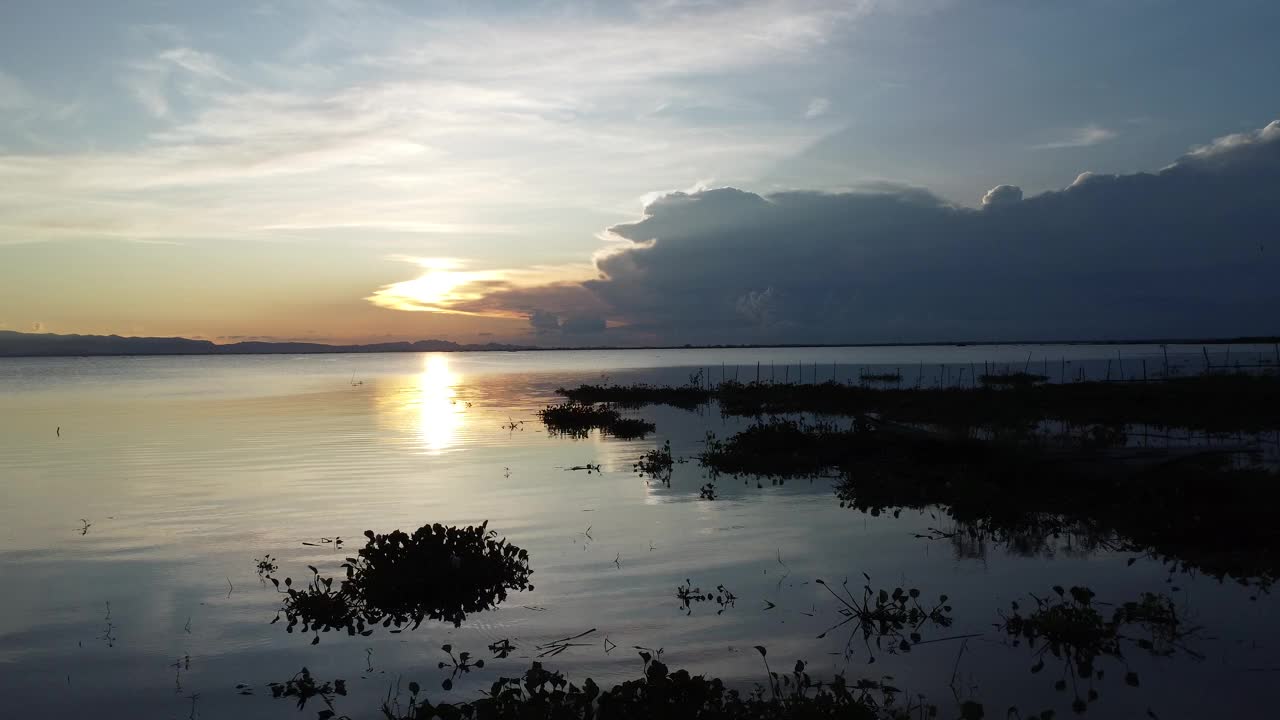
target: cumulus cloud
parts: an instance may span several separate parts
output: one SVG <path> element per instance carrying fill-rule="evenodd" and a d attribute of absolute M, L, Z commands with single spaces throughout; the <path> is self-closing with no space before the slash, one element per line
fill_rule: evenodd
<path fill-rule="evenodd" d="M 1023 193 L 1021 188 L 1013 185 L 1001 184 L 988 191 L 983 197 L 981 201 L 982 207 L 988 207 L 1006 205 L 1020 202 L 1023 198 Z"/>
<path fill-rule="evenodd" d="M 1224 138 L 1190 152 L 1159 172 L 1121 175 L 1084 174 L 1066 189 L 1024 198 L 1017 187 L 1003 184 L 986 194 L 982 209 L 958 207 L 918 188 L 847 193 L 789 192 L 761 195 L 730 187 L 666 195 L 648 204 L 644 218 L 609 230 L 630 243 L 596 259 L 600 278 L 493 294 L 473 303 L 490 307 L 555 308 L 560 317 L 585 307 L 593 317 L 607 317 L 615 341 L 657 338 L 670 342 L 865 341 L 1006 338 L 1143 337 L 1276 333 L 1275 308 L 1280 307 L 1280 255 L 1265 246 L 1280 223 L 1280 125 L 1279 121 L 1257 131 Z"/>
<path fill-rule="evenodd" d="M 554 313 L 538 309 L 531 312 L 529 316 L 529 322 L 535 333 L 542 334 L 558 331 L 560 326 L 560 318 Z"/>
<path fill-rule="evenodd" d="M 529 315 L 529 322 L 535 334 L 540 335 L 585 335 L 603 332 L 606 328 L 606 322 L 604 318 L 596 315 L 584 314 L 571 314 L 563 316 L 556 313 L 543 310 L 534 310 Z"/>

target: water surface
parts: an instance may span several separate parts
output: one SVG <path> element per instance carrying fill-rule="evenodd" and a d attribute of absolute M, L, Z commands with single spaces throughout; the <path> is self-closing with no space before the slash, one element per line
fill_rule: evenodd
<path fill-rule="evenodd" d="M 1092 717 L 1200 717 L 1260 710 L 1280 661 L 1276 599 L 1249 587 L 1176 573 L 1149 559 L 1085 549 L 1064 536 L 1030 550 L 971 547 L 916 537 L 948 522 L 936 512 L 873 516 L 840 507 L 829 481 L 716 480 L 717 500 L 699 498 L 706 477 L 695 461 L 677 465 L 670 486 L 636 476 L 632 464 L 668 439 L 676 456 L 694 458 L 708 431 L 727 436 L 743 424 L 714 413 L 651 407 L 640 412 L 659 428 L 644 441 L 550 437 L 534 416 L 559 386 L 590 382 L 755 380 L 855 378 L 862 370 L 901 369 L 906 384 L 959 383 L 986 363 L 1070 379 L 1080 373 L 1132 377 L 1164 367 L 1165 350 L 1157 346 L 927 347 L 204 357 L 0 359 L 0 691 L 1 717 L 290 717 L 295 707 L 270 698 L 265 686 L 307 667 L 320 679 L 345 678 L 350 692 L 337 709 L 355 718 L 372 717 L 389 688 L 416 679 L 436 698 L 473 699 L 500 674 L 518 674 L 548 641 L 595 630 L 545 663 L 577 680 L 589 675 L 604 685 L 638 676 L 636 647 L 663 648 L 663 661 L 747 687 L 765 678 L 755 644 L 785 665 L 804 658 L 814 676 L 893 676 L 897 685 L 949 708 L 957 698 L 979 698 L 996 717 L 1008 707 L 1069 713 L 1072 693 L 1053 690 L 1062 668 L 1031 674 L 1032 654 L 992 629 L 1000 609 L 1056 586 L 1089 585 L 1103 601 L 1124 602 L 1144 591 L 1168 592 L 1203 630 L 1191 643 L 1200 656 L 1127 654 L 1124 662 L 1103 660 Z M 464 525 L 484 522 L 530 553 L 535 590 L 514 594 L 496 610 L 471 615 L 460 627 L 428 622 L 416 630 L 360 636 L 292 634 L 272 623 L 281 597 L 255 573 L 254 559 L 270 553 L 280 565 L 278 577 L 304 578 L 309 564 L 329 575 L 363 543 L 362 531 L 412 530 L 425 523 Z M 928 642 L 905 653 L 872 652 L 842 632 L 816 637 L 840 618 L 836 603 L 816 579 L 862 587 L 865 572 L 875 587 L 918 587 L 926 597 L 948 594 L 955 624 L 921 631 Z M 486 667 L 456 679 L 451 693 L 440 690 L 443 643 L 486 659 Z M 738 597 L 724 612 L 714 601 L 681 608 L 675 590 L 687 580 L 706 591 L 722 584 Z M 1269 362 L 1270 347 L 1212 350 L 1213 364 Z M 1168 347 L 1174 370 L 1197 372 L 1206 362 L 1199 347 Z M 505 638 L 518 648 L 508 659 L 494 659 L 486 647 Z M 1130 668 L 1143 678 L 1137 689 L 1120 680 Z M 568 470 L 598 463 L 601 473 Z"/>

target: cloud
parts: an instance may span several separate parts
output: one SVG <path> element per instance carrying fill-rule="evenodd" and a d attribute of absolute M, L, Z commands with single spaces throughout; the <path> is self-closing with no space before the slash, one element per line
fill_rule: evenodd
<path fill-rule="evenodd" d="M 539 309 L 531 312 L 529 316 L 529 322 L 535 333 L 540 334 L 544 334 L 558 331 L 560 327 L 560 317 L 554 313 L 545 311 Z"/>
<path fill-rule="evenodd" d="M 1094 124 L 1090 124 L 1079 128 L 1072 129 L 1063 138 L 1032 146 L 1033 149 L 1046 150 L 1087 147 L 1110 141 L 1119 135 L 1116 131 Z"/>
<path fill-rule="evenodd" d="M 735 301 L 735 308 L 739 315 L 756 325 L 767 326 L 772 324 L 774 320 L 776 300 L 773 288 L 769 287 L 761 291 L 752 290 L 741 296 Z"/>
<path fill-rule="evenodd" d="M 567 308 L 583 308 L 586 291 L 574 280 L 594 277 L 595 271 L 588 265 L 537 266 L 519 269 L 466 269 L 467 262 L 452 258 L 395 257 L 394 259 L 416 265 L 424 272 L 415 278 L 385 285 L 365 299 L 376 306 L 393 310 L 473 315 L 482 317 L 521 318 L 529 317 L 535 329 L 548 329 L 552 318 L 558 323 L 560 315 Z M 528 302 L 521 301 L 521 296 L 530 288 L 537 288 L 537 297 Z M 567 302 L 559 301 L 555 295 L 561 291 L 575 297 Z"/>
<path fill-rule="evenodd" d="M 981 200 L 982 207 L 991 207 L 1011 204 L 1019 202 L 1023 199 L 1023 194 L 1022 189 L 1014 185 L 1002 184 L 993 188 L 986 193 Z"/>
<path fill-rule="evenodd" d="M 831 104 L 829 99 L 824 97 L 818 97 L 811 100 L 806 109 L 805 116 L 808 119 L 813 119 L 824 115 L 829 109 Z"/>
<path fill-rule="evenodd" d="M 647 189 L 683 186 L 697 177 L 755 178 L 820 139 L 824 128 L 784 114 L 751 112 L 760 71 L 828 67 L 838 39 L 868 13 L 895 11 L 900 2 L 808 0 L 796 3 L 751 0 L 744 2 L 656 3 L 639 10 L 595 13 L 569 7 L 553 13 L 416 12 L 403 4 L 362 2 L 302 3 L 295 12 L 250 20 L 299 39 L 293 47 L 214 53 L 197 33 L 157 24 L 133 29 L 130 58 L 111 58 L 128 108 L 94 108 L 94 125 L 131 128 L 127 140 L 94 138 L 50 152 L 0 152 L 0 235 L 25 242 L 72 237 L 183 239 L 291 239 L 315 229 L 355 233 L 445 233 L 462 237 L 490 234 L 495 215 L 539 218 L 520 227 L 546 238 L 563 233 L 567 222 L 545 208 L 595 214 L 614 211 Z M 706 116 L 651 116 L 652 107 L 705 107 Z M 22 97 L 6 81 L 0 77 L 0 102 L 15 103 Z M 626 172 L 600 173 L 601 167 L 626 168 Z"/>
<path fill-rule="evenodd" d="M 32 97 L 20 80 L 0 69 L 0 110 L 11 111 L 26 109 L 33 103 Z"/>
<path fill-rule="evenodd" d="M 957 207 L 923 190 L 886 187 L 877 192 L 829 193 L 799 191 L 761 195 L 729 187 L 666 195 L 648 204 L 644 219 L 612 227 L 609 233 L 628 242 L 597 257 L 598 279 L 506 290 L 464 303 L 463 307 L 554 309 L 558 316 L 579 312 L 607 318 L 614 342 L 826 342 L 966 339 L 1226 336 L 1276 332 L 1274 309 L 1280 306 L 1280 248 L 1266 248 L 1280 222 L 1280 121 L 1255 132 L 1231 136 L 1194 150 L 1158 172 L 1121 175 L 1084 174 L 1066 189 L 1025 198 L 1016 186 L 1002 184 L 985 195 L 982 209 Z"/>

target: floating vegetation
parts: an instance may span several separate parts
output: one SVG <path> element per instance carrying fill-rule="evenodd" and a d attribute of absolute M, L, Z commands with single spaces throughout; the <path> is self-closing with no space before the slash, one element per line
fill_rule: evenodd
<path fill-rule="evenodd" d="M 102 634 L 97 638 L 104 642 L 108 647 L 113 647 L 117 639 L 115 633 L 117 626 L 113 623 L 110 602 L 105 602 L 105 612 L 103 620 L 104 624 Z"/>
<path fill-rule="evenodd" d="M 912 700 L 901 700 L 903 693 L 889 679 L 848 681 L 840 674 L 825 682 L 811 679 L 803 662 L 797 662 L 790 675 L 769 671 L 769 691 L 762 686 L 747 694 L 726 687 L 720 679 L 691 675 L 687 670 L 671 670 L 649 652 L 642 651 L 642 676 L 605 690 L 589 678 L 579 685 L 535 662 L 519 677 L 501 677 L 493 683 L 484 697 L 470 702 L 432 704 L 416 682 L 409 685 L 409 695 L 403 707 L 399 696 L 386 700 L 381 708 L 384 720 L 429 720 L 435 718 L 537 718 L 547 720 L 682 718 L 689 720 L 781 720 L 785 718 L 873 720 L 901 720 L 937 716 L 937 709 Z M 961 710 L 965 719 L 982 717 L 979 705 L 976 710 Z M 766 649 L 758 647 L 763 657 Z"/>
<path fill-rule="evenodd" d="M 826 422 L 808 423 L 796 420 L 773 418 L 753 424 L 724 441 L 709 433 L 706 442 L 706 448 L 699 456 L 700 463 L 711 471 L 735 476 L 750 475 L 779 477 L 818 476 L 844 464 L 857 449 L 855 442 L 860 439 L 862 431 L 856 428 L 843 429 Z"/>
<path fill-rule="evenodd" d="M 875 515 L 893 509 L 942 507 L 957 523 L 956 531 L 931 530 L 931 536 L 950 538 L 961 556 L 982 557 L 988 540 L 1025 556 L 1046 555 L 1061 541 L 1081 554 L 1101 550 L 1148 555 L 1183 571 L 1195 571 L 1266 587 L 1280 574 L 1280 530 L 1270 518 L 1270 508 L 1280 501 L 1280 476 L 1266 469 L 1233 467 L 1222 457 L 1172 463 L 1136 472 L 1121 467 L 1112 472 L 1065 463 L 1038 462 L 1024 457 L 935 459 L 922 453 L 892 462 L 883 459 L 849 464 L 835 490 L 841 504 Z"/>
<path fill-rule="evenodd" d="M 612 437 L 623 440 L 643 439 L 656 430 L 655 424 L 639 418 L 632 418 L 622 417 L 601 427 L 602 432 Z"/>
<path fill-rule="evenodd" d="M 1026 373 L 986 374 L 990 381 L 973 387 L 872 387 L 831 381 L 817 384 L 724 382 L 714 389 L 700 390 L 701 404 L 715 399 L 725 415 L 752 417 L 781 414 L 806 413 L 853 417 L 874 413 L 883 418 L 908 423 L 928 423 L 947 427 L 984 428 L 999 427 L 1028 428 L 1048 420 L 1077 425 L 1176 427 L 1215 432 L 1257 431 L 1280 428 L 1276 407 L 1280 405 L 1280 376 L 1268 374 L 1212 374 L 1138 382 L 1038 382 L 1039 376 Z M 690 408 L 688 404 L 666 403 L 663 398 L 684 392 L 687 388 L 640 386 L 583 386 L 560 393 L 577 402 L 608 402 L 631 407 L 661 403 Z"/>
<path fill-rule="evenodd" d="M 255 558 L 256 571 L 261 580 L 265 583 L 265 579 L 271 576 L 277 571 L 279 567 L 275 559 L 270 554 L 266 554 L 261 558 Z"/>
<path fill-rule="evenodd" d="M 703 593 L 700 588 L 693 587 L 691 581 L 686 579 L 685 584 L 677 587 L 676 597 L 681 601 L 680 609 L 684 611 L 687 616 L 692 614 L 692 606 L 699 603 L 714 601 L 719 607 L 717 615 L 723 614 L 726 609 L 734 606 L 737 597 L 722 584 L 717 586 L 715 593 L 709 592 Z"/>
<path fill-rule="evenodd" d="M 1113 550 L 1149 555 L 1186 569 L 1268 586 L 1280 573 L 1280 528 L 1269 518 L 1269 509 L 1280 503 L 1280 473 L 1263 468 L 1237 465 L 1231 453 L 1209 448 L 1198 454 L 1169 458 L 1161 453 L 1113 452 L 1095 449 L 1065 453 L 1033 447 L 950 436 L 870 419 L 856 419 L 845 428 L 832 423 L 773 418 L 757 422 L 723 441 L 710 435 L 700 461 L 712 473 L 782 477 L 813 477 L 839 472 L 836 493 L 842 505 L 877 515 L 883 512 L 941 507 L 967 532 L 960 534 L 931 530 L 933 537 L 950 537 L 964 555 L 979 556 L 988 538 L 1025 554 L 1046 553 L 1062 536 L 1077 541 L 1080 550 Z M 1100 434 L 1096 443 L 1111 442 Z"/>
<path fill-rule="evenodd" d="M 634 408 L 649 405 L 666 405 L 691 410 L 707 403 L 714 397 L 715 392 L 692 383 L 679 387 L 644 385 L 584 385 L 571 389 L 559 388 L 556 392 L 573 402 L 581 404 L 607 403 L 622 407 Z"/>
<path fill-rule="evenodd" d="M 633 469 L 639 474 L 669 485 L 672 475 L 675 462 L 671 452 L 670 440 L 666 440 L 662 447 L 648 451 L 638 460 L 633 465 Z"/>
<path fill-rule="evenodd" d="M 511 643 L 509 639 L 504 639 L 488 645 L 488 650 L 493 654 L 495 659 L 505 659 L 513 652 L 519 648 Z"/>
<path fill-rule="evenodd" d="M 983 386 L 994 387 L 1023 388 L 1046 382 L 1050 379 L 1044 375 L 1033 374 L 1026 372 L 1014 372 L 1002 374 L 983 374 L 978 377 Z"/>
<path fill-rule="evenodd" d="M 563 652 L 571 647 L 577 647 L 588 646 L 590 643 L 579 643 L 573 642 L 597 631 L 595 627 L 576 635 L 560 639 L 536 646 L 536 648 L 539 652 L 537 657 L 541 658 L 548 657 L 553 657 Z"/>
<path fill-rule="evenodd" d="M 891 654 L 910 652 L 912 646 L 922 641 L 920 630 L 926 626 L 947 627 L 952 623 L 947 595 L 941 595 L 932 607 L 920 604 L 921 593 L 917 588 L 873 591 L 870 585 L 870 576 L 863 574 L 869 584 L 863 586 L 863 594 L 860 600 L 849 590 L 847 578 L 841 585 L 843 596 L 822 579 L 815 580 L 843 605 L 838 612 L 844 619 L 833 625 L 817 637 L 821 639 L 834 630 L 853 624 L 844 654 L 850 657 L 853 639 L 860 633 L 870 657 L 869 662 L 875 662 L 875 651 L 881 651 Z"/>
<path fill-rule="evenodd" d="M 1146 592 L 1137 601 L 1127 602 L 1116 609 L 1108 620 L 1094 603 L 1095 593 L 1086 587 L 1071 587 L 1068 591 L 1057 585 L 1053 589 L 1057 599 L 1032 596 L 1036 607 L 1025 614 L 1017 602 L 1011 603 L 1011 614 L 1000 613 L 1001 621 L 996 627 L 1007 634 L 1014 647 L 1024 642 L 1033 650 L 1035 662 L 1030 669 L 1033 675 L 1044 670 L 1047 654 L 1062 660 L 1066 678 L 1055 681 L 1055 690 L 1065 691 L 1069 678 L 1074 696 L 1072 709 L 1081 713 L 1099 696 L 1092 681 L 1104 679 L 1104 671 L 1096 669 L 1098 659 L 1106 656 L 1124 663 L 1123 649 L 1127 644 L 1157 656 L 1169 656 L 1182 651 L 1199 660 L 1203 657 L 1185 644 L 1201 629 L 1190 625 L 1181 617 L 1171 598 Z M 1140 683 L 1138 674 L 1126 667 L 1125 684 L 1137 687 Z M 1082 695 L 1081 683 L 1087 684 Z M 1125 633 L 1139 632 L 1137 636 Z"/>
<path fill-rule="evenodd" d="M 572 466 L 565 469 L 568 471 L 586 471 L 588 475 L 594 473 L 599 474 L 602 472 L 600 464 L 592 464 L 588 463 L 588 464 Z"/>
<path fill-rule="evenodd" d="M 538 412 L 539 416 L 550 432 L 576 438 L 586 438 L 592 429 L 597 429 L 606 435 L 622 439 L 642 439 L 655 430 L 655 425 L 642 419 L 625 417 L 618 411 L 608 407 L 567 402 L 559 405 L 551 405 Z"/>
<path fill-rule="evenodd" d="M 699 493 L 699 498 L 706 500 L 716 500 L 717 498 L 715 484 L 708 482 L 701 487 Z"/>
<path fill-rule="evenodd" d="M 904 378 L 899 370 L 892 373 L 868 373 L 864 371 L 859 373 L 859 380 L 864 383 L 871 383 L 875 382 L 882 383 L 891 383 L 900 384 Z"/>
<path fill-rule="evenodd" d="M 325 704 L 327 710 L 318 713 L 319 720 L 328 720 L 336 715 L 333 704 L 336 696 L 346 696 L 347 692 L 344 680 L 339 679 L 331 682 L 317 683 L 307 668 L 303 667 L 298 673 L 283 683 L 273 682 L 268 685 L 274 698 L 289 698 L 296 699 L 299 711 L 303 709 L 309 701 L 318 698 Z"/>
<path fill-rule="evenodd" d="M 471 654 L 462 650 L 455 658 L 450 644 L 445 644 L 440 648 L 450 657 L 450 662 L 438 662 L 438 669 L 451 668 L 451 673 L 449 677 L 442 681 L 442 688 L 447 691 L 452 689 L 454 679 L 460 675 L 468 673 L 473 669 L 482 669 L 485 664 L 483 659 L 478 659 L 473 662 L 470 660 Z"/>
<path fill-rule="evenodd" d="M 334 545 L 334 549 L 341 548 L 344 542 L 340 537 L 331 538 L 325 537 L 321 537 L 318 542 L 313 542 L 303 541 L 301 544 L 305 546 L 320 546 L 328 544 Z"/>
<path fill-rule="evenodd" d="M 406 627 L 417 628 L 426 618 L 460 625 L 468 614 L 490 609 L 506 599 L 508 591 L 532 590 L 527 552 L 497 537 L 485 523 L 479 526 L 458 527 L 435 524 L 421 527 L 411 535 L 399 530 L 381 536 L 366 530 L 367 545 L 342 565 L 347 575 L 334 590 L 334 578 L 322 577 L 314 566 L 309 566 L 313 577 L 303 589 L 295 588 L 290 577 L 284 580 L 286 598 L 281 612 L 287 620 L 289 633 L 300 623 L 304 632 L 316 632 L 313 644 L 319 642 L 319 633 L 343 629 L 350 634 L 370 635 L 377 624 L 397 632 Z M 279 588 L 279 580 L 271 580 Z"/>

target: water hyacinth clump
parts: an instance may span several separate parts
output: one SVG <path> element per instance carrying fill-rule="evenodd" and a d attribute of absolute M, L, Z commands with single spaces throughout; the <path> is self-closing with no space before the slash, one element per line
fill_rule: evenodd
<path fill-rule="evenodd" d="M 367 545 L 342 565 L 347 575 L 335 591 L 333 578 L 323 578 L 313 566 L 313 580 L 303 589 L 294 588 L 290 579 L 285 580 L 287 598 L 282 611 L 289 622 L 289 632 L 300 622 L 304 631 L 327 632 L 334 629 L 346 629 L 349 634 L 370 634 L 372 626 L 417 628 L 426 618 L 460 625 L 468 614 L 493 608 L 506 599 L 508 591 L 532 590 L 528 553 L 487 529 L 487 522 L 477 526 L 425 525 L 410 534 L 399 530 L 383 535 L 366 531 Z"/>
<path fill-rule="evenodd" d="M 597 429 L 606 435 L 621 439 L 642 439 L 655 430 L 654 424 L 639 418 L 624 417 L 616 410 L 606 406 L 582 404 L 574 402 L 568 402 L 558 405 L 548 406 L 539 412 L 539 416 L 550 432 L 576 438 L 586 438 L 592 429 Z"/>

